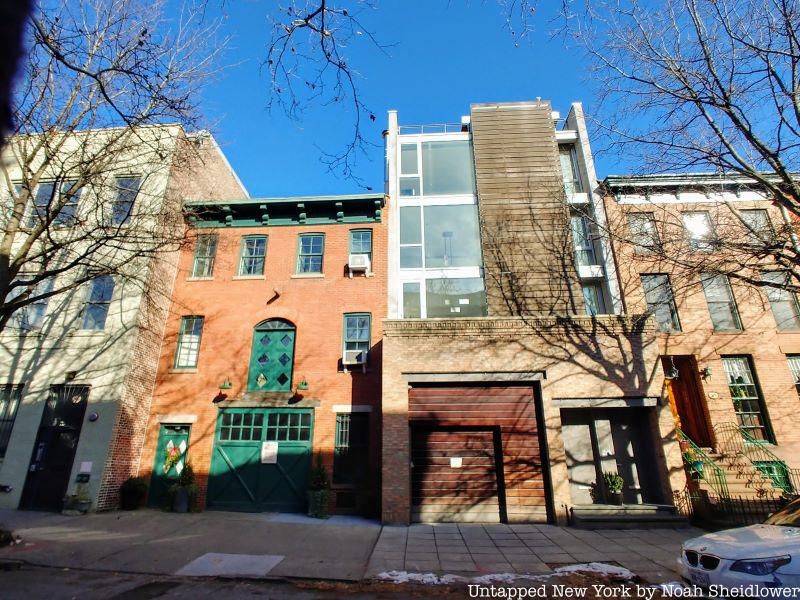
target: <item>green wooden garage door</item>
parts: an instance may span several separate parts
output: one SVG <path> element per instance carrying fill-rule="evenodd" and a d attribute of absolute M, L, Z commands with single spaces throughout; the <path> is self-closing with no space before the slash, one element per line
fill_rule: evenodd
<path fill-rule="evenodd" d="M 251 408 L 247 409 L 221 409 L 218 419 L 209 479 L 207 507 L 211 509 L 246 511 L 305 512 L 307 503 L 307 494 L 311 462 L 313 430 L 312 409 L 275 409 Z"/>

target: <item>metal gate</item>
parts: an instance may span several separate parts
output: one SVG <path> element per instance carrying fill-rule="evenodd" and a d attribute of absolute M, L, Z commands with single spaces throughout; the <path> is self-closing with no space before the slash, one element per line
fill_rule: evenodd
<path fill-rule="evenodd" d="M 312 409 L 241 408 L 220 410 L 217 426 L 208 484 L 207 507 L 213 509 L 258 512 L 268 511 L 283 512 L 302 512 L 306 510 L 308 485 L 311 465 L 313 430 Z"/>

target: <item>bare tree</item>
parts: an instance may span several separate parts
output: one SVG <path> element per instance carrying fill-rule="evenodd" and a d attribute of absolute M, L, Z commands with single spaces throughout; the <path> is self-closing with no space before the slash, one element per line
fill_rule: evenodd
<path fill-rule="evenodd" d="M 363 184 L 355 175 L 354 168 L 357 158 L 368 153 L 374 143 L 364 129 L 365 122 L 376 122 L 376 116 L 366 103 L 362 92 L 363 76 L 358 67 L 358 53 L 387 52 L 393 47 L 380 39 L 388 36 L 387 32 L 376 33 L 367 27 L 365 15 L 380 8 L 377 0 L 298 0 L 280 6 L 270 14 L 271 32 L 265 64 L 270 74 L 270 93 L 268 106 L 279 106 L 291 117 L 298 118 L 304 109 L 312 105 L 342 105 L 348 108 L 352 118 L 351 136 L 339 151 L 324 151 L 323 159 L 330 169 Z M 531 0 L 496 0 L 509 33 L 518 42 L 531 32 L 536 2 Z"/>
<path fill-rule="evenodd" d="M 147 259 L 176 248 L 183 238 L 180 204 L 166 183 L 187 164 L 200 139 L 187 137 L 176 122 L 188 128 L 198 125 L 197 92 L 214 72 L 216 56 L 226 42 L 216 37 L 216 23 L 203 23 L 202 12 L 187 6 L 168 20 L 164 0 L 149 2 L 134 0 L 87 0 L 80 2 L 40 2 L 27 25 L 25 42 L 28 49 L 20 86 L 12 100 L 13 127 L 0 163 L 0 198 L 4 202 L 0 226 L 0 331 L 13 319 L 23 325 L 37 305 L 104 275 L 119 277 L 132 284 L 145 286 Z"/>
<path fill-rule="evenodd" d="M 734 184 L 723 186 L 707 180 L 689 187 L 693 191 L 708 194 L 717 229 L 714 253 L 686 252 L 686 244 L 668 243 L 649 255 L 663 263 L 671 263 L 685 273 L 714 272 L 729 274 L 755 285 L 771 285 L 758 274 L 765 269 L 790 273 L 789 288 L 800 290 L 800 251 L 793 230 L 800 213 L 800 2 L 796 0 L 665 0 L 659 3 L 640 0 L 573 0 L 564 2 L 564 32 L 587 51 L 599 100 L 593 119 L 604 152 L 622 158 L 637 174 L 711 172 Z M 760 189 L 784 212 L 770 236 L 755 236 L 734 202 L 726 202 L 718 194 L 723 191 Z M 683 236 L 674 227 L 681 215 L 655 210 L 669 217 L 663 224 L 669 242 L 683 242 Z M 623 222 L 610 233 L 633 244 Z"/>

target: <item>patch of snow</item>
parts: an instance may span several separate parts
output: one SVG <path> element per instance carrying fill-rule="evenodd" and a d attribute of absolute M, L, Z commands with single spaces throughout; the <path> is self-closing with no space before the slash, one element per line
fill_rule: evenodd
<path fill-rule="evenodd" d="M 391 581 L 398 584 L 403 583 L 419 583 L 429 585 L 436 585 L 441 584 L 440 577 L 432 573 L 410 573 L 406 571 L 393 571 L 383 572 L 377 575 L 379 579 Z M 455 577 L 453 576 L 444 576 L 447 577 Z"/>
<path fill-rule="evenodd" d="M 564 574 L 580 572 L 585 572 L 601 574 L 623 579 L 633 579 L 637 576 L 629 570 L 622 567 L 595 562 L 590 563 L 576 564 L 557 568 L 553 571 L 557 574 Z"/>
<path fill-rule="evenodd" d="M 674 581 L 672 582 L 668 582 L 655 585 L 654 587 L 660 590 L 664 595 L 674 596 L 681 593 L 684 590 L 689 589 L 686 585 L 681 582 Z"/>
<path fill-rule="evenodd" d="M 479 576 L 472 579 L 472 582 L 479 584 L 489 584 L 497 582 L 506 583 L 512 583 L 517 580 L 522 579 L 533 581 L 543 581 L 549 578 L 549 575 L 533 575 L 509 573 L 496 573 Z"/>

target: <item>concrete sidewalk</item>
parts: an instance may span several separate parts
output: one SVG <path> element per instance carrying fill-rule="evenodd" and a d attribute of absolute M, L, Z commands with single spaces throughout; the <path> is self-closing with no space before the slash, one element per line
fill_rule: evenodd
<path fill-rule="evenodd" d="M 239 513 L 210 511 L 201 513 L 179 514 L 154 510 L 122 511 L 76 516 L 10 510 L 0 512 L 0 524 L 20 535 L 23 543 L 0 549 L 0 559 L 24 561 L 36 565 L 137 573 L 200 575 L 236 575 L 258 577 L 294 577 L 357 581 L 364 577 L 367 563 L 382 527 L 376 522 L 357 518 L 341 517 L 319 520 L 299 515 L 267 513 Z"/>
<path fill-rule="evenodd" d="M 395 571 L 454 574 L 468 577 L 496 573 L 511 573 L 535 575 L 545 575 L 562 566 L 595 562 L 620 565 L 633 572 L 647 583 L 661 583 L 680 580 L 676 567 L 682 541 L 704 533 L 695 528 L 603 530 L 593 531 L 547 525 L 524 524 L 520 525 L 438 524 L 403 527 L 384 527 L 367 569 L 367 577 L 374 577 L 382 572 Z"/>
<path fill-rule="evenodd" d="M 316 578 L 354 582 L 390 571 L 478 576 L 492 573 L 547 574 L 559 566 L 600 561 L 628 568 L 650 584 L 679 579 L 674 569 L 682 540 L 702 533 L 695 529 L 665 529 L 588 531 L 548 525 L 413 525 L 409 527 L 382 527 L 376 522 L 354 517 L 332 517 L 323 521 L 299 515 L 267 513 L 239 513 L 210 511 L 192 514 L 178 514 L 152 510 L 101 513 L 74 517 L 48 513 L 0 510 L 0 523 L 22 537 L 22 543 L 0 550 L 0 560 L 21 560 L 33 565 L 166 575 Z"/>

